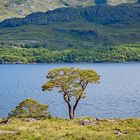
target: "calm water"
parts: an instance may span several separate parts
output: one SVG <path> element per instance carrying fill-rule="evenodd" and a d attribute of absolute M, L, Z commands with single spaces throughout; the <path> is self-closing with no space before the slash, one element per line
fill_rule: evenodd
<path fill-rule="evenodd" d="M 122 118 L 127 117 L 140 117 L 140 63 L 117 64 L 108 64 L 57 64 L 35 65 L 0 65 L 0 117 L 5 117 L 11 109 L 15 107 L 18 103 L 27 98 L 32 98 L 42 103 L 48 103 L 50 112 L 55 116 L 62 117 L 67 117 L 67 109 L 62 97 L 57 91 L 49 92 L 41 92 L 41 86 L 46 80 L 45 76 L 47 75 L 47 71 L 54 68 L 63 67 L 79 67 L 85 69 L 96 69 L 101 76 L 101 83 L 97 85 L 93 85 L 88 87 L 86 91 L 87 91 L 87 98 L 82 100 L 79 105 L 77 112 L 77 116 L 87 116 L 87 115 L 95 117 L 107 118 L 118 117 Z"/>

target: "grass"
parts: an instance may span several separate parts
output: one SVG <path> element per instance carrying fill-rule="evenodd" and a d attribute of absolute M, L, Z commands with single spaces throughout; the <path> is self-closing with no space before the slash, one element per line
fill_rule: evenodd
<path fill-rule="evenodd" d="M 84 126 L 80 125 L 79 120 L 88 119 L 95 121 L 97 121 L 95 119 L 87 117 L 83 118 L 78 118 L 73 120 L 69 120 L 56 118 L 42 120 L 38 120 L 34 122 L 27 122 L 26 120 L 22 119 L 14 118 L 10 120 L 8 124 L 2 125 L 1 123 L 0 127 L 0 131 L 12 131 L 16 133 L 14 134 L 9 134 L 3 135 L 5 134 L 0 134 L 0 139 L 3 140 L 94 140 L 139 140 L 140 138 L 140 119 L 136 118 L 124 119 L 105 119 L 99 120 L 97 124 L 93 124 L 88 126 Z M 114 130 L 119 130 L 122 134 L 123 135 L 118 135 L 114 134 Z"/>

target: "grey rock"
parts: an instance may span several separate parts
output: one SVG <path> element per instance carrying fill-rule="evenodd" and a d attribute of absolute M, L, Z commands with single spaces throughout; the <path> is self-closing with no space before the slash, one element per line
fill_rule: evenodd
<path fill-rule="evenodd" d="M 96 118 L 96 121 L 101 121 L 103 119 L 99 118 Z"/>
<path fill-rule="evenodd" d="M 115 135 L 126 135 L 119 130 L 119 129 L 117 129 L 113 131 Z"/>
<path fill-rule="evenodd" d="M 97 124 L 97 122 L 95 121 L 84 119 L 86 120 L 80 120 L 80 125 L 86 126 L 94 124 Z"/>
<path fill-rule="evenodd" d="M 32 122 L 33 123 L 37 121 L 38 120 L 36 120 L 33 118 L 24 118 L 23 121 L 30 122 Z"/>

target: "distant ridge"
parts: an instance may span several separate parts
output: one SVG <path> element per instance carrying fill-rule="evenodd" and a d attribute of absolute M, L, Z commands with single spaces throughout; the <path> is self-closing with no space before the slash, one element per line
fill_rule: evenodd
<path fill-rule="evenodd" d="M 33 13 L 29 15 L 24 18 L 17 18 L 7 19 L 0 23 L 0 26 L 3 27 L 14 27 L 24 25 L 34 24 L 39 25 L 47 25 L 59 22 L 63 22 L 78 21 L 82 20 L 87 21 L 93 23 L 106 25 L 115 24 L 133 24 L 139 22 L 140 22 L 140 4 L 121 4 L 123 5 L 113 6 L 114 7 L 107 5 L 100 5 L 85 7 L 73 7 L 63 8 L 59 8 L 55 10 L 46 12 L 39 12 Z"/>
<path fill-rule="evenodd" d="M 65 7 L 82 6 L 86 7 L 87 6 L 92 6 L 96 4 L 105 4 L 105 3 L 109 5 L 116 5 L 124 3 L 135 3 L 140 0 L 0 0 L 0 21 L 11 18 L 16 17 L 25 17 L 25 16 L 34 12 L 38 12 L 40 11 L 44 12 L 49 10 L 53 10 L 57 8 Z"/>
<path fill-rule="evenodd" d="M 17 18 L 7 19 L 0 23 L 0 43 L 2 47 L 10 46 L 12 47 L 16 45 L 17 46 L 31 47 L 57 49 L 55 50 L 60 50 L 72 48 L 87 48 L 102 47 L 102 49 L 108 48 L 110 46 L 114 47 L 119 45 L 130 44 L 135 44 L 140 43 L 140 4 L 136 3 L 134 4 L 123 4 L 115 6 L 110 6 L 105 4 L 85 7 L 80 6 L 76 7 L 65 7 L 46 12 L 39 12 L 33 13 L 29 15 L 24 18 Z"/>

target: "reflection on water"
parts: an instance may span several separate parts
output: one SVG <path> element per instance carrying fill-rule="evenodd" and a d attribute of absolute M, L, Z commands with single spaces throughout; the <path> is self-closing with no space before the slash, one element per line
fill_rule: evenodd
<path fill-rule="evenodd" d="M 140 63 L 136 63 L 116 64 L 109 63 L 107 64 L 61 64 L 27 65 L 0 65 L 0 117 L 5 117 L 10 110 L 15 107 L 18 103 L 27 98 L 32 98 L 42 103 L 48 103 L 50 111 L 54 116 L 63 117 L 67 117 L 67 109 L 62 97 L 57 91 L 49 92 L 41 92 L 41 86 L 46 80 L 45 76 L 46 76 L 48 71 L 54 68 L 63 67 L 79 67 L 85 69 L 95 69 L 101 76 L 101 83 L 97 85 L 90 85 L 87 89 L 87 98 L 80 101 L 77 112 L 77 116 L 85 116 L 89 115 L 89 116 L 105 118 L 120 117 L 120 118 L 127 117 L 140 117 Z"/>

